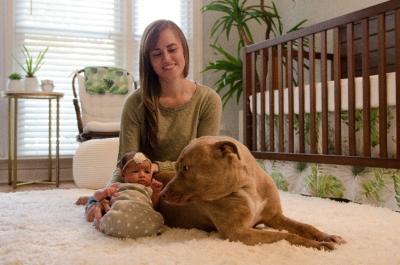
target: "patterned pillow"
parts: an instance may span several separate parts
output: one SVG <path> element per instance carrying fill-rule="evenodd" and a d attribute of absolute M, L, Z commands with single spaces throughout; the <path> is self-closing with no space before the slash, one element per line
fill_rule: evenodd
<path fill-rule="evenodd" d="M 114 94 L 120 94 L 124 95 L 128 93 L 129 83 L 128 75 L 127 71 L 119 68 L 111 67 L 87 67 L 84 69 L 85 75 L 85 87 L 87 92 L 91 94 L 107 94 L 105 93 Z"/>

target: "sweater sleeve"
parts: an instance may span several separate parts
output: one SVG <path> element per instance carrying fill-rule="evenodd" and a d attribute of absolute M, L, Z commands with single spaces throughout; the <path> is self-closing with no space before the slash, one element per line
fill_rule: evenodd
<path fill-rule="evenodd" d="M 222 104 L 220 96 L 213 90 L 210 89 L 210 91 L 207 97 L 206 104 L 201 114 L 199 123 L 197 131 L 197 137 L 213 135 L 219 135 L 221 117 L 222 109 Z"/>
<path fill-rule="evenodd" d="M 118 182 L 123 182 L 122 178 L 121 177 L 121 172 L 119 168 L 115 168 L 112 174 L 112 177 L 109 182 L 108 185 L 112 185 L 110 184 Z"/>
<path fill-rule="evenodd" d="M 175 171 L 175 162 L 171 161 L 155 161 L 155 163 L 159 166 L 159 170 L 160 174 L 162 172 L 171 171 Z"/>

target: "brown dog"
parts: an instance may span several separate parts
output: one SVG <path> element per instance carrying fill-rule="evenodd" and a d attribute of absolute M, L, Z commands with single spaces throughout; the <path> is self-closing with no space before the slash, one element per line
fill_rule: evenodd
<path fill-rule="evenodd" d="M 335 243 L 340 244 L 346 242 L 339 236 L 327 234 L 310 225 L 298 222 L 288 218 L 283 215 L 278 191 L 271 177 L 261 169 L 252 155 L 244 145 L 230 137 L 218 137 L 206 136 L 194 140 L 183 150 L 176 164 L 177 174 L 165 188 L 162 194 L 160 209 L 167 225 L 188 228 L 198 228 L 208 231 L 217 229 L 222 237 L 234 241 L 240 241 L 248 245 L 276 242 L 280 240 L 286 240 L 292 244 L 330 250 L 334 249 Z M 272 228 L 289 232 L 274 231 L 254 228 L 260 223 Z"/>

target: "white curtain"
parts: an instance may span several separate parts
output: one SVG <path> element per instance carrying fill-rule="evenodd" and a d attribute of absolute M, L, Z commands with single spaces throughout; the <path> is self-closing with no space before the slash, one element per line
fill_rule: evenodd
<path fill-rule="evenodd" d="M 178 0 L 134 0 L 130 1 L 118 0 L 15 0 L 15 29 L 14 54 L 17 60 L 24 60 L 20 51 L 23 44 L 30 50 L 35 58 L 40 51 L 48 47 L 48 52 L 45 57 L 45 63 L 37 74 L 38 79 L 49 79 L 54 80 L 56 91 L 64 92 L 64 97 L 61 102 L 61 122 L 60 149 L 61 155 L 72 155 L 77 146 L 76 138 L 77 130 L 75 113 L 72 102 L 72 91 L 71 86 L 72 74 L 75 70 L 91 65 L 115 66 L 124 68 L 133 73 L 134 79 L 138 81 L 138 56 L 141 34 L 148 23 L 156 19 L 162 18 L 171 19 L 183 28 L 191 46 L 193 42 L 192 21 L 193 14 L 192 1 Z M 47 154 L 48 133 L 47 112 L 48 102 L 40 100 L 26 100 L 21 102 L 19 112 L 18 154 L 22 156 L 39 156 Z M 16 62 L 14 69 L 22 73 Z"/>

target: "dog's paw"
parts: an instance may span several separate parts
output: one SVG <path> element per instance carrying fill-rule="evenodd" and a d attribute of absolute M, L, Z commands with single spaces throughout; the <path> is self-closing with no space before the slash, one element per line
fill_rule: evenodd
<path fill-rule="evenodd" d="M 340 236 L 336 235 L 329 235 L 322 241 L 328 242 L 332 242 L 338 244 L 343 244 L 347 242 Z"/>
<path fill-rule="evenodd" d="M 320 250 L 325 250 L 330 251 L 335 249 L 335 244 L 331 242 L 318 242 L 318 245 L 315 247 Z"/>

